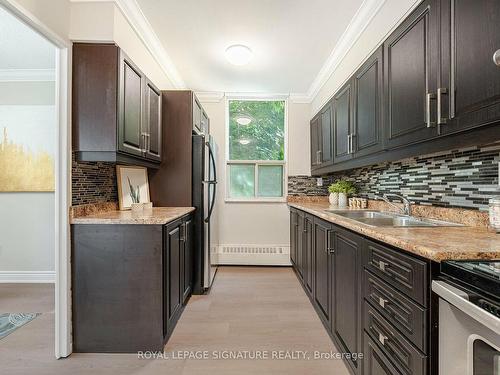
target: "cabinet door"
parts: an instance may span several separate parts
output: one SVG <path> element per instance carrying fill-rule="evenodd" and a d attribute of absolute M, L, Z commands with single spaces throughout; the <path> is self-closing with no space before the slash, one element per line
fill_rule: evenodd
<path fill-rule="evenodd" d="M 183 244 L 181 242 L 182 221 L 177 221 L 166 226 L 166 231 L 164 251 L 164 264 L 165 268 L 164 277 L 164 295 L 166 292 L 166 296 L 164 310 L 166 313 L 166 321 L 167 329 L 173 326 L 178 317 L 181 306 L 181 299 L 182 295 L 181 286 L 181 277 L 182 273 L 181 268 L 181 261 Z"/>
<path fill-rule="evenodd" d="M 162 134 L 161 129 L 161 92 L 148 80 L 146 80 L 145 107 L 145 117 L 143 133 L 146 133 L 146 157 L 152 160 L 161 161 Z"/>
<path fill-rule="evenodd" d="M 340 350 L 353 353 L 359 353 L 361 350 L 361 280 L 360 275 L 361 261 L 360 263 L 363 239 L 353 233 L 342 230 L 338 230 L 335 235 L 333 248 L 334 250 L 334 268 L 332 274 L 332 286 L 334 289 L 335 298 L 332 304 L 332 330 L 335 337 L 341 346 Z M 360 362 L 355 360 L 350 360 L 348 363 L 356 373 L 359 373 Z"/>
<path fill-rule="evenodd" d="M 352 158 L 351 135 L 353 111 L 352 108 L 352 81 L 349 81 L 334 97 L 333 101 L 334 119 L 334 157 L 335 163 L 341 162 Z"/>
<path fill-rule="evenodd" d="M 312 169 L 318 168 L 320 164 L 320 147 L 321 125 L 321 117 L 317 116 L 311 120 L 310 125 L 310 133 L 311 165 Z"/>
<path fill-rule="evenodd" d="M 191 294 L 192 289 L 193 277 L 193 234 L 193 222 L 191 218 L 188 218 L 183 225 L 183 260 L 182 258 L 183 264 L 182 276 L 183 294 L 182 303 L 185 304 Z"/>
<path fill-rule="evenodd" d="M 332 128 L 332 113 L 331 104 L 329 104 L 321 111 L 321 120 L 320 145 L 319 160 L 322 167 L 329 165 L 333 162 L 333 147 L 332 143 L 333 139 Z"/>
<path fill-rule="evenodd" d="M 305 228 L 304 213 L 297 211 L 297 233 L 296 240 L 297 238 L 296 255 L 296 268 L 300 277 L 304 280 L 304 240 L 303 242 Z"/>
<path fill-rule="evenodd" d="M 193 94 L 193 130 L 195 130 L 200 133 L 202 133 L 201 121 L 202 115 L 202 109 L 201 105 Z"/>
<path fill-rule="evenodd" d="M 314 244 L 313 249 L 315 270 L 314 274 L 315 278 L 314 283 L 314 299 L 322 314 L 323 319 L 328 323 L 330 320 L 330 248 L 330 242 L 331 224 L 319 219 L 314 219 Z"/>
<path fill-rule="evenodd" d="M 382 63 L 383 50 L 381 46 L 363 65 L 354 75 L 354 128 L 352 138 L 352 146 L 355 157 L 367 155 L 382 150 L 382 100 L 383 78 Z"/>
<path fill-rule="evenodd" d="M 314 267 L 313 256 L 313 218 L 307 214 L 304 219 L 303 244 L 303 274 L 304 284 L 309 293 L 313 294 Z"/>
<path fill-rule="evenodd" d="M 119 90 L 119 106 L 118 129 L 118 150 L 133 155 L 142 156 L 144 152 L 144 138 L 142 134 L 143 85 L 144 80 L 141 72 L 123 52 L 121 52 Z"/>
<path fill-rule="evenodd" d="M 439 92 L 438 111 L 441 111 L 440 129 L 443 134 L 451 133 L 480 126 L 500 120 L 500 61 L 496 64 L 493 57 L 497 51 L 500 60 L 500 0 L 441 0 L 441 57 L 442 61 L 441 74 L 441 88 Z"/>
<path fill-rule="evenodd" d="M 296 267 L 297 242 L 298 230 L 298 221 L 297 214 L 294 210 L 290 210 L 290 259 L 293 266 Z"/>
<path fill-rule="evenodd" d="M 399 147 L 423 141 L 437 136 L 435 112 L 431 110 L 435 107 L 437 67 L 438 63 L 438 27 L 439 11 L 437 7 L 438 0 L 424 0 L 400 26 L 392 33 L 384 43 L 384 51 L 386 110 L 385 125 L 386 147 L 391 148 Z"/>

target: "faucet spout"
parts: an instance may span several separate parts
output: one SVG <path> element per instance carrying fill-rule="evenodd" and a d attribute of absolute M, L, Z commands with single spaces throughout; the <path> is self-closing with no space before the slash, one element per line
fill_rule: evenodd
<path fill-rule="evenodd" d="M 404 197 L 404 196 L 393 193 L 389 193 L 387 194 L 383 194 L 385 195 L 378 197 L 380 198 L 390 205 L 396 208 L 401 211 L 404 215 L 410 216 L 412 215 L 412 211 L 411 202 L 408 198 Z M 388 196 L 390 196 L 398 198 L 403 204 L 403 208 L 400 207 L 391 202 L 388 198 Z"/>

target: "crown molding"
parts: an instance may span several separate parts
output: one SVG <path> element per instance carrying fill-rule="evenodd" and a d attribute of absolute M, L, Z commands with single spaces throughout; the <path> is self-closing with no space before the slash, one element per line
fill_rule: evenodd
<path fill-rule="evenodd" d="M 349 24 L 332 51 L 309 88 L 306 94 L 294 94 L 306 101 L 311 102 L 334 72 L 374 17 L 378 12 L 386 0 L 365 0 L 351 20 Z"/>
<path fill-rule="evenodd" d="M 225 94 L 224 92 L 214 92 L 216 91 L 211 92 L 201 91 L 195 91 L 196 96 L 200 102 L 205 103 L 217 103 L 221 101 L 224 98 Z"/>
<path fill-rule="evenodd" d="M 125 17 L 132 28 L 141 40 L 173 85 L 175 89 L 185 89 L 186 86 L 175 65 L 163 46 L 151 25 L 135 0 L 70 0 L 75 3 L 110 2 L 115 3 Z"/>
<path fill-rule="evenodd" d="M 54 82 L 56 77 L 55 73 L 55 69 L 0 69 L 0 82 Z"/>

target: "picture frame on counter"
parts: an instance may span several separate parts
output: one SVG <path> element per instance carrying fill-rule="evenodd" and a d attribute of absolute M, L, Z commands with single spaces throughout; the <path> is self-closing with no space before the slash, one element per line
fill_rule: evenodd
<path fill-rule="evenodd" d="M 141 204 L 150 202 L 150 197 L 148 175 L 146 167 L 133 166 L 117 165 L 116 168 L 119 205 L 119 210 L 131 210 L 133 205 Z"/>

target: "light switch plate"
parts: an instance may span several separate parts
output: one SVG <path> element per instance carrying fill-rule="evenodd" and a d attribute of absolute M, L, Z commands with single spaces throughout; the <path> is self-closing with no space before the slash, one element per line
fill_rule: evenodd
<path fill-rule="evenodd" d="M 323 185 L 323 179 L 320 177 L 316 179 L 317 181 L 317 185 L 318 187 L 322 187 Z"/>

